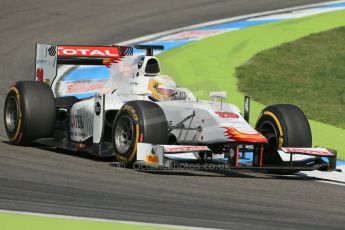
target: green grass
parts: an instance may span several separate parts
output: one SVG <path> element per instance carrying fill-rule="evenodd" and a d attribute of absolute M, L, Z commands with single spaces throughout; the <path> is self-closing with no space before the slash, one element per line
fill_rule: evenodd
<path fill-rule="evenodd" d="M 235 75 L 236 68 L 245 63 L 252 57 L 259 52 L 303 37 L 312 34 L 338 27 L 345 26 L 345 10 L 308 17 L 252 27 L 212 37 L 177 48 L 170 50 L 159 55 L 161 61 L 163 73 L 167 74 L 173 77 L 179 85 L 186 87 L 191 88 L 198 98 L 204 99 L 208 99 L 208 92 L 212 90 L 225 90 L 229 93 L 227 101 L 235 104 L 242 108 L 243 100 L 243 95 L 237 88 L 238 81 Z M 337 149 L 339 158 L 345 159 L 345 147 L 344 142 L 345 130 L 316 121 L 310 121 L 313 133 L 313 144 Z M 258 116 L 259 112 L 263 109 L 264 105 L 253 101 L 251 108 L 251 124 L 254 124 Z M 324 109 L 328 109 L 326 104 Z"/>
<path fill-rule="evenodd" d="M 329 31 L 311 35 L 297 40 L 293 42 L 284 44 L 275 48 L 264 51 L 256 55 L 246 63 L 237 69 L 237 76 L 239 80 L 239 90 L 245 94 L 251 95 L 253 99 L 264 104 L 288 103 L 297 105 L 302 107 L 307 116 L 311 119 L 334 125 L 340 128 L 345 128 L 345 26 Z"/>
<path fill-rule="evenodd" d="M 106 230 L 114 230 L 118 229 L 125 230 L 134 230 L 138 229 L 143 230 L 168 230 L 174 228 L 169 228 L 152 226 L 142 225 L 128 224 L 109 222 L 94 221 L 88 220 L 66 218 L 48 217 L 39 216 L 23 214 L 0 213 L 0 229 L 3 230 L 95 230 L 99 229 Z"/>

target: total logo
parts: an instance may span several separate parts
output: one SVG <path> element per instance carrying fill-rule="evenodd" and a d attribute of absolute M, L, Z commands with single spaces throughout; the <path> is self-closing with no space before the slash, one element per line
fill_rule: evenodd
<path fill-rule="evenodd" d="M 58 56 L 65 56 L 84 57 L 82 56 L 93 57 L 120 57 L 119 51 L 117 47 L 96 46 L 58 46 Z"/>

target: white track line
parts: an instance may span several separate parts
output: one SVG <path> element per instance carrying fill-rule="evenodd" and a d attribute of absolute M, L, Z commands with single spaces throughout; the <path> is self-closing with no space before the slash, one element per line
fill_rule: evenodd
<path fill-rule="evenodd" d="M 266 11 L 258 13 L 244 15 L 235 17 L 231 17 L 212 21 L 204 23 L 196 24 L 184 27 L 174 29 L 152 34 L 129 40 L 118 43 L 116 44 L 119 45 L 129 45 L 138 43 L 143 42 L 167 35 L 168 35 L 180 32 L 187 30 L 194 29 L 200 27 L 209 26 L 219 24 L 246 19 L 247 19 L 264 16 L 268 16 L 274 14 L 281 13 L 298 10 L 327 5 L 339 3 L 344 3 L 345 1 L 343 0 L 339 0 L 341 1 L 333 1 L 321 3 L 311 4 L 301 6 L 285 8 L 277 10 Z"/>
<path fill-rule="evenodd" d="M 343 183 L 336 182 L 332 181 L 320 180 L 316 181 L 318 182 L 330 184 L 341 186 L 345 186 L 345 184 Z"/>
<path fill-rule="evenodd" d="M 345 166 L 337 166 L 338 169 L 342 170 L 342 172 L 334 171 L 329 172 L 317 171 L 309 171 L 297 173 L 300 175 L 319 179 L 321 179 L 320 182 L 324 182 L 326 183 L 331 181 L 334 182 L 340 182 L 339 184 L 345 185 Z"/>

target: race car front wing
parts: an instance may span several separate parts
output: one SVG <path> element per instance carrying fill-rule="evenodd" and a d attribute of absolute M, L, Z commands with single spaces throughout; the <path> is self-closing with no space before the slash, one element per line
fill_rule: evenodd
<path fill-rule="evenodd" d="M 253 155 L 251 162 L 246 161 L 245 163 L 241 163 L 240 158 L 240 152 L 247 151 L 254 151 L 255 147 L 251 149 L 245 148 L 245 145 L 235 145 L 234 150 L 231 154 L 227 154 L 222 158 L 228 169 L 241 170 L 255 170 L 278 171 L 314 171 L 312 170 L 330 171 L 337 170 L 336 167 L 337 152 L 331 149 L 318 147 L 312 148 L 283 148 L 276 154 L 288 154 L 290 156 L 288 161 L 283 161 L 278 164 L 265 164 L 263 161 L 263 147 L 261 144 L 257 150 L 257 156 Z M 137 162 L 158 168 L 163 166 L 167 166 L 166 161 L 171 160 L 170 156 L 173 154 L 198 153 L 208 153 L 214 155 L 207 146 L 177 145 L 155 145 L 147 143 L 138 143 L 137 156 Z M 292 156 L 301 155 L 307 156 L 302 160 L 294 160 Z M 220 157 L 211 157 L 218 162 L 219 162 Z"/>

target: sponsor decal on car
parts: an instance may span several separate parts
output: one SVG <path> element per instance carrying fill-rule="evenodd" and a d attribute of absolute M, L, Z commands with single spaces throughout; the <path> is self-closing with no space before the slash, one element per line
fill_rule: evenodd
<path fill-rule="evenodd" d="M 117 47 L 112 47 L 92 46 L 58 46 L 58 56 L 82 57 L 84 56 L 89 57 L 96 57 L 111 58 L 120 57 L 119 51 Z"/>
<path fill-rule="evenodd" d="M 97 91 L 102 88 L 104 87 L 105 82 L 103 81 L 92 81 L 88 82 L 74 82 L 63 84 L 65 93 L 80 93 L 92 91 L 92 92 Z"/>
<path fill-rule="evenodd" d="M 173 146 L 174 145 L 170 146 L 164 146 L 164 152 L 169 153 L 189 152 L 205 151 L 209 151 L 210 149 L 206 146 L 177 146 L 179 145 Z"/>
<path fill-rule="evenodd" d="M 38 81 L 43 82 L 44 72 L 43 68 L 37 68 L 36 71 L 36 81 Z"/>
<path fill-rule="evenodd" d="M 49 56 L 55 56 L 56 54 L 56 46 L 51 46 L 47 49 Z"/>
<path fill-rule="evenodd" d="M 299 153 L 308 155 L 319 156 L 331 156 L 335 155 L 326 149 L 324 148 L 302 148 L 284 147 L 286 148 L 282 148 L 283 152 L 290 153 Z"/>
<path fill-rule="evenodd" d="M 159 164 L 159 160 L 158 156 L 155 152 L 154 147 L 153 149 L 152 147 L 151 152 L 147 153 L 146 156 L 146 162 L 150 164 L 157 165 L 155 164 Z"/>
<path fill-rule="evenodd" d="M 240 117 L 236 114 L 231 112 L 223 111 L 217 111 L 215 112 L 219 117 L 224 118 L 238 118 Z"/>
<path fill-rule="evenodd" d="M 123 110 L 125 110 L 129 111 L 132 115 L 134 120 L 136 121 L 140 120 L 138 118 L 138 116 L 135 110 L 132 106 L 128 105 L 124 105 L 123 108 Z"/>
<path fill-rule="evenodd" d="M 121 56 L 132 56 L 133 54 L 133 47 L 120 46 L 120 48 L 119 46 Z"/>
<path fill-rule="evenodd" d="M 99 102 L 96 102 L 95 107 L 95 113 L 98 117 L 100 115 L 101 111 L 101 106 Z"/>
<path fill-rule="evenodd" d="M 82 141 L 91 136 L 92 136 L 93 130 L 93 114 L 90 114 L 87 107 L 81 107 L 71 112 L 70 123 L 70 133 L 72 140 Z"/>

